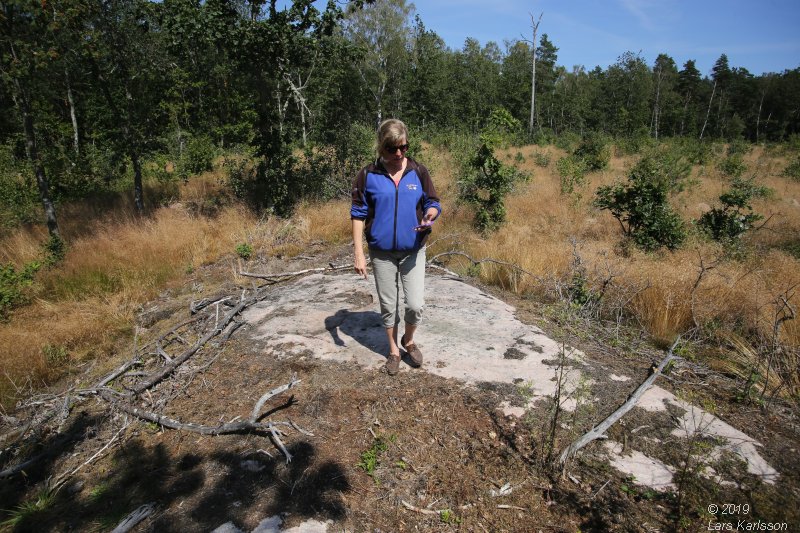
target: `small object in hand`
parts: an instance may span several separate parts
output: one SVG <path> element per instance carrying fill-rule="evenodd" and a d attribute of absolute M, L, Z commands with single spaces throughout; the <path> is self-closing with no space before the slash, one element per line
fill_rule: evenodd
<path fill-rule="evenodd" d="M 423 231 L 430 230 L 432 227 L 432 222 L 427 222 L 427 224 L 424 220 L 422 223 L 414 227 L 414 231 Z"/>

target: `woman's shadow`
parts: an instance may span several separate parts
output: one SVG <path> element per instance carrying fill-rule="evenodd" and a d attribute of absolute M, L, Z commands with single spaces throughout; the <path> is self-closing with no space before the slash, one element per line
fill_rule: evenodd
<path fill-rule="evenodd" d="M 336 346 L 346 346 L 347 344 L 340 336 L 340 332 L 350 337 L 369 350 L 387 359 L 389 352 L 389 346 L 387 337 L 380 314 L 374 311 L 352 311 L 345 309 L 340 309 L 333 315 L 325 318 L 325 327 L 330 334 Z M 404 355 L 404 361 L 408 362 L 408 356 Z"/>

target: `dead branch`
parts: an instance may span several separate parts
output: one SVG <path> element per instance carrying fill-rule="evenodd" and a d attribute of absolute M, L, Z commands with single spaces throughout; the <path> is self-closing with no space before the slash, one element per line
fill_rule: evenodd
<path fill-rule="evenodd" d="M 155 509 L 155 503 L 148 503 L 137 508 L 121 521 L 111 533 L 126 533 L 132 529 L 142 521 L 153 513 Z"/>
<path fill-rule="evenodd" d="M 186 350 L 179 356 L 144 380 L 132 388 L 133 392 L 137 395 L 152 387 L 164 379 L 173 372 L 178 366 L 182 364 L 191 357 L 199 350 L 212 338 L 222 332 L 238 313 L 254 301 L 253 300 L 241 301 L 236 307 L 227 313 L 221 322 L 192 346 Z"/>
<path fill-rule="evenodd" d="M 306 274 L 320 272 L 330 272 L 344 270 L 352 268 L 352 265 L 334 265 L 332 264 L 326 267 L 314 268 L 292 272 L 271 274 L 263 274 L 240 271 L 238 274 L 242 276 L 268 280 L 274 282 L 283 281 L 289 278 L 300 276 Z"/>
<path fill-rule="evenodd" d="M 294 387 L 302 381 L 293 376 L 292 377 L 289 383 L 280 386 L 264 394 L 256 403 L 249 419 L 251 423 L 255 423 L 257 421 L 260 410 L 267 401 L 273 397 Z"/>
<path fill-rule="evenodd" d="M 209 298 L 205 298 L 197 302 L 191 302 L 189 308 L 192 315 L 196 314 L 201 310 L 212 305 L 221 303 L 231 305 L 226 303 L 233 297 L 229 296 L 218 296 L 220 297 Z"/>
<path fill-rule="evenodd" d="M 562 465 L 579 450 L 591 442 L 601 437 L 606 431 L 611 426 L 635 406 L 643 395 L 650 387 L 666 366 L 676 357 L 673 353 L 680 340 L 680 336 L 678 336 L 665 357 L 640 386 L 631 395 L 626 402 L 603 421 L 588 432 L 572 443 L 560 454 L 559 461 Z"/>
<path fill-rule="evenodd" d="M 421 514 L 425 515 L 438 516 L 440 515 L 441 511 L 420 508 L 413 505 L 409 503 L 404 500 L 401 500 L 401 504 L 408 510 Z"/>
<path fill-rule="evenodd" d="M 85 466 L 92 463 L 96 459 L 102 455 L 105 451 L 118 442 L 121 434 L 126 430 L 129 425 L 126 423 L 123 427 L 119 429 L 111 439 L 99 450 L 84 462 L 67 473 L 60 475 L 56 480 L 52 486 L 53 491 L 57 492 L 66 482 L 70 478 Z"/>
<path fill-rule="evenodd" d="M 133 359 L 128 361 L 122 365 L 117 369 L 100 380 L 95 386 L 95 388 L 105 387 L 108 383 L 114 380 L 129 370 L 134 366 L 141 364 L 141 360 L 137 357 Z"/>
<path fill-rule="evenodd" d="M 141 419 L 172 429 L 188 431 L 205 435 L 215 435 L 250 432 L 269 432 L 277 446 L 290 462 L 292 457 L 280 439 L 281 433 L 278 426 L 284 426 L 296 429 L 308 435 L 307 431 L 301 430 L 293 422 L 271 422 L 261 423 L 256 421 L 260 409 L 267 400 L 297 385 L 300 381 L 293 377 L 289 383 L 270 391 L 262 396 L 257 403 L 249 420 L 241 421 L 233 421 L 212 426 L 180 421 L 172 418 L 139 408 L 129 403 L 130 398 L 107 388 L 98 389 L 99 396 L 110 404 L 124 412 Z"/>
<path fill-rule="evenodd" d="M 450 251 L 446 252 L 442 252 L 430 258 L 427 263 L 430 265 L 442 257 L 451 256 L 458 256 L 463 257 L 470 261 L 474 267 L 484 263 L 495 264 L 508 267 L 513 270 L 529 276 L 540 282 L 543 282 L 543 278 L 532 273 L 513 263 L 495 259 L 493 258 L 485 258 L 477 260 L 465 253 L 460 251 Z"/>

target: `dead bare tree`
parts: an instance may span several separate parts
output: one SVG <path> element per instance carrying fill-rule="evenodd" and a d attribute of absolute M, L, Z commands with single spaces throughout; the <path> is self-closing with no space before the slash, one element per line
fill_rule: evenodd
<path fill-rule="evenodd" d="M 535 114 L 535 101 L 536 79 L 536 54 L 537 48 L 536 41 L 539 25 L 542 19 L 543 13 L 540 13 L 538 20 L 534 21 L 534 15 L 529 12 L 533 36 L 532 41 L 524 40 L 530 43 L 532 48 L 532 83 L 531 98 L 530 115 L 528 129 L 529 134 L 532 134 L 533 130 Z"/>
<path fill-rule="evenodd" d="M 712 103 L 715 95 L 717 83 L 715 79 L 710 98 L 706 116 L 700 134 L 699 139 L 702 140 L 707 124 L 710 114 Z"/>

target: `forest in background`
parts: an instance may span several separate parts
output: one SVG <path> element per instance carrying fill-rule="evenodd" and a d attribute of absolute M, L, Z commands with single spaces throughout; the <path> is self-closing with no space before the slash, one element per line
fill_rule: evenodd
<path fill-rule="evenodd" d="M 468 38 L 460 50 L 449 49 L 404 0 L 338 3 L 330 1 L 322 12 L 309 0 L 298 0 L 280 10 L 274 0 L 107 0 L 13 0 L 0 3 L 2 74 L 0 106 L 0 221 L 5 229 L 41 220 L 43 207 L 51 235 L 58 234 L 57 206 L 65 201 L 95 199 L 109 191 L 129 190 L 140 213 L 157 202 L 144 197 L 143 182 L 178 180 L 208 168 L 215 155 L 234 151 L 259 159 L 251 176 L 234 181 L 236 195 L 247 198 L 254 208 L 284 215 L 303 197 L 329 198 L 342 193 L 342 176 L 350 176 L 368 149 L 375 125 L 383 118 L 402 117 L 419 138 L 430 139 L 453 132 L 476 133 L 486 126 L 493 109 L 504 108 L 525 126 L 525 141 L 546 144 L 568 135 L 583 137 L 593 131 L 630 142 L 679 136 L 698 141 L 780 142 L 794 137 L 800 128 L 800 69 L 756 75 L 733 65 L 723 53 L 707 76 L 691 60 L 680 66 L 665 52 L 649 66 L 639 54 L 625 51 L 608 69 L 558 65 L 558 44 L 549 40 L 544 22 L 536 49 L 536 107 L 531 115 L 532 48 L 526 40 L 481 43 Z"/>

